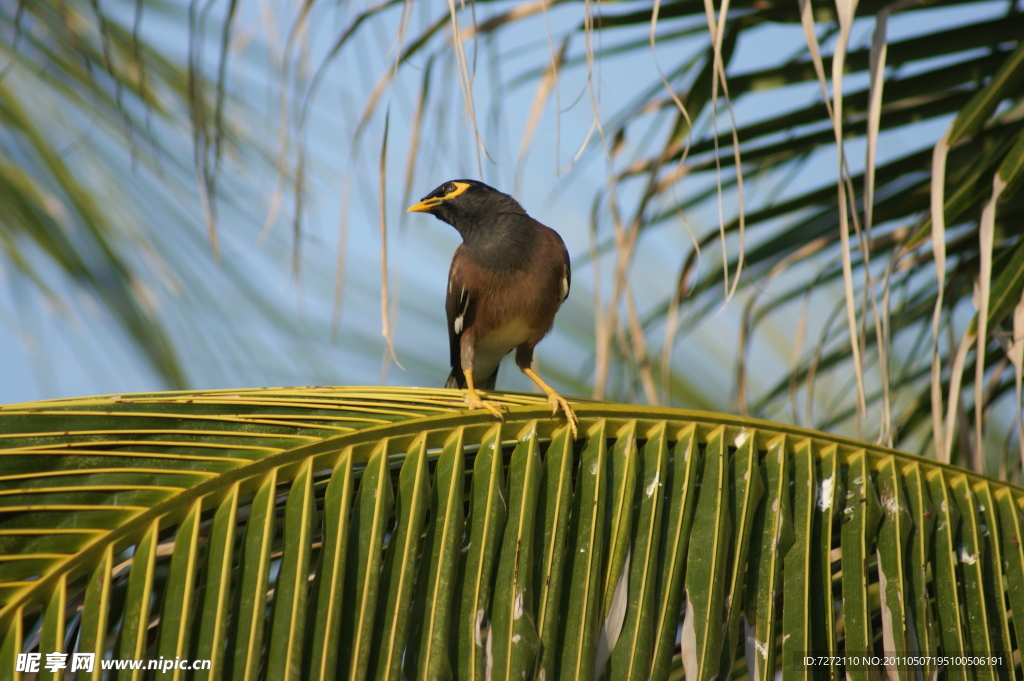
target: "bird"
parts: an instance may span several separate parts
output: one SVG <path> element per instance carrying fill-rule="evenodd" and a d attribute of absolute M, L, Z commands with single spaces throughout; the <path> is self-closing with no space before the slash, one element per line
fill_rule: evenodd
<path fill-rule="evenodd" d="M 569 402 L 546 383 L 532 367 L 534 348 L 551 331 L 556 313 L 567 298 L 571 284 L 571 263 L 565 244 L 557 232 L 529 216 L 515 198 L 476 180 L 461 179 L 444 182 L 407 211 L 430 214 L 455 228 L 463 239 L 453 256 L 449 272 L 445 305 L 449 338 L 451 371 L 445 387 L 466 390 L 465 401 L 470 409 L 485 409 L 502 421 L 502 403 L 482 399 L 478 390 L 494 390 L 501 359 L 514 349 L 517 367 L 546 394 L 554 416 L 561 408 L 575 438 L 579 421 Z"/>

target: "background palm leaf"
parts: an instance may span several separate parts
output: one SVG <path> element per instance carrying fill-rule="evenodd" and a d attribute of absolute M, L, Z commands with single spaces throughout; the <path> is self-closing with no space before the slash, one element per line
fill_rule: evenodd
<path fill-rule="evenodd" d="M 373 208 L 353 215 L 388 226 L 378 210 L 437 182 L 423 171 L 452 167 L 514 190 L 534 176 L 524 159 L 548 153 L 562 179 L 546 179 L 536 195 L 555 187 L 578 204 L 592 200 L 590 249 L 581 211 L 574 247 L 579 283 L 559 330 L 573 346 L 552 360 L 554 380 L 574 392 L 666 404 L 727 400 L 702 394 L 678 345 L 701 336 L 727 299 L 734 326 L 716 372 L 736 369 L 730 397 L 737 411 L 845 433 L 873 433 L 883 443 L 964 461 L 980 472 L 1016 475 L 1014 385 L 1012 312 L 1022 304 L 1024 250 L 1019 237 L 1024 136 L 1021 126 L 1021 13 L 1016 2 L 790 2 L 669 0 L 657 3 L 505 2 L 418 6 L 389 1 L 367 8 L 316 3 L 274 10 L 284 32 L 250 42 L 259 22 L 231 1 L 223 7 L 58 1 L 1 6 L 0 188 L 5 207 L 2 252 L 17 280 L 63 311 L 77 310 L 72 293 L 96 296 L 166 384 L 178 387 L 234 364 L 224 347 L 246 347 L 256 365 L 253 335 L 237 333 L 240 306 L 207 294 L 213 277 L 230 286 L 260 324 L 303 348 L 288 357 L 318 357 L 297 328 L 285 302 L 267 294 L 274 276 L 253 284 L 243 273 L 273 271 L 285 285 L 281 262 L 250 251 L 217 271 L 213 253 L 240 253 L 284 215 L 292 222 L 290 266 L 317 282 L 307 241 L 324 238 L 309 227 L 315 196 L 332 207 L 343 173 Z M 322 95 L 354 66 L 361 75 L 380 67 L 340 126 L 324 127 Z M 372 319 L 361 311 L 343 334 L 346 352 L 377 359 Z M 435 370 L 417 332 L 395 339 L 398 354 L 420 369 L 407 382 L 426 383 Z M 310 361 L 296 380 L 247 378 L 243 383 L 338 382 L 333 363 Z M 190 41 L 187 53 L 172 55 L 147 30 L 152 15 Z M 374 188 L 363 166 L 380 152 L 381 169 L 404 167 L 402 178 Z M 280 116 L 254 114 L 252 91 L 265 84 L 280 102 Z M 533 105 L 503 130 L 502 117 L 525 88 L 535 88 Z M 377 271 L 356 270 L 360 306 L 376 295 Z M 802 330 L 781 352 L 770 346 L 773 329 Z M 347 159 L 317 155 L 325 129 Z M 339 253 L 334 323 L 340 318 L 345 247 Z M 268 180 L 275 189 L 256 202 L 250 184 Z M 942 183 L 933 172 L 936 147 L 946 155 Z M 393 29 L 397 51 L 386 53 L 381 36 Z M 552 127 L 555 144 L 529 150 Z M 322 303 L 331 297 L 322 276 L 314 297 Z M 366 55 L 367 38 L 381 48 L 376 62 Z M 34 305 L 20 303 L 15 320 L 33 315 Z M 248 70 L 268 57 L 280 70 Z M 183 282 L 186 292 L 180 306 L 169 305 Z M 204 323 L 195 324 L 194 311 L 212 309 Z M 974 320 L 974 290 L 985 313 Z M 277 138 L 276 154 L 259 141 Z M 392 144 L 381 144 L 386 119 Z"/>
<path fill-rule="evenodd" d="M 15 668 L 18 652 L 96 652 L 99 658 L 211 659 L 210 672 L 170 672 L 174 678 L 402 678 L 429 672 L 432 678 L 678 678 L 771 678 L 778 667 L 804 677 L 824 671 L 802 665 L 804 651 L 862 653 L 905 649 L 927 655 L 971 652 L 1002 657 L 993 676 L 1020 675 L 1018 620 L 1024 616 L 1024 554 L 1020 546 L 1022 490 L 959 469 L 867 444 L 761 421 L 670 409 L 580 402 L 581 438 L 573 443 L 541 398 L 502 394 L 511 408 L 504 423 L 463 410 L 456 391 L 353 388 L 132 395 L 12 405 L 0 409 L 4 471 L 0 481 L 0 679 L 21 679 Z M 126 669 L 117 678 L 149 678 Z"/>
<path fill-rule="evenodd" d="M 412 136 L 407 162 L 412 169 L 450 125 L 446 117 L 453 107 L 507 109 L 518 88 L 536 88 L 534 104 L 524 125 L 520 164 L 542 116 L 579 146 L 578 163 L 559 163 L 563 193 L 576 182 L 589 186 L 593 247 L 576 257 L 577 268 L 592 267 L 595 310 L 592 358 L 579 372 L 593 396 L 671 404 L 695 371 L 676 351 L 681 339 L 697 336 L 726 303 L 738 295 L 738 361 L 734 386 L 736 411 L 851 433 L 876 433 L 879 441 L 926 453 L 934 433 L 940 459 L 964 457 L 976 471 L 1016 471 L 1007 444 L 1015 440 L 1014 377 L 1006 352 L 1013 337 L 1011 313 L 1021 302 L 1020 184 L 1022 169 L 1020 10 L 1015 2 L 714 2 L 672 0 L 656 3 L 536 3 L 511 9 L 500 3 L 481 3 L 465 13 L 441 6 L 419 32 L 403 40 L 395 82 L 422 93 L 413 118 L 416 129 L 438 130 L 436 137 Z M 497 95 L 467 86 L 446 93 L 437 83 L 473 82 L 460 49 L 483 58 L 500 44 L 510 58 L 532 53 L 534 64 L 512 74 Z M 480 148 L 470 148 L 456 162 L 511 185 L 512 165 L 480 162 Z M 354 19 L 323 63 L 325 67 L 345 51 L 380 6 Z M 496 159 L 504 152 L 502 138 L 469 119 L 465 123 Z M 941 185 L 932 178 L 933 151 L 945 127 L 948 152 Z M 971 303 L 975 290 L 985 313 L 980 355 L 971 348 L 978 332 Z M 943 208 L 944 228 L 931 232 L 930 201 Z M 785 348 L 774 357 L 767 336 L 780 327 Z M 457 39 L 441 30 L 447 18 L 463 32 Z M 369 101 L 368 110 L 384 112 L 384 99 Z M 518 36 L 543 32 L 549 37 L 526 42 Z M 929 335 L 936 348 L 934 387 Z M 935 429 L 934 412 L 949 425 Z"/>
<path fill-rule="evenodd" d="M 103 363 L 118 367 L 119 378 L 104 389 L 118 391 L 153 382 L 174 389 L 222 381 L 267 384 L 253 375 L 271 370 L 266 337 L 238 330 L 248 319 L 277 336 L 276 342 L 305 344 L 297 321 L 268 284 L 275 276 L 287 281 L 288 265 L 251 249 L 267 216 L 256 199 L 268 174 L 276 174 L 271 145 L 263 142 L 262 128 L 268 124 L 238 93 L 245 87 L 220 78 L 201 48 L 211 33 L 223 42 L 220 63 L 227 67 L 230 30 L 223 32 L 222 16 L 172 3 L 44 0 L 0 4 L 0 263 L 4 279 L 0 294 L 0 320 L 15 342 L 4 348 L 13 356 L 2 380 L 8 395 L 53 394 L 68 390 L 59 368 L 69 359 L 92 369 L 94 383 L 107 384 Z M 18 371 L 37 356 L 39 386 L 13 384 L 31 373 Z M 321 365 L 314 352 L 297 351 L 292 367 Z M 268 244 L 286 248 L 284 235 L 271 235 Z M 197 39 L 192 53 L 187 51 L 190 24 Z M 232 228 L 218 230 L 219 220 L 226 220 Z"/>

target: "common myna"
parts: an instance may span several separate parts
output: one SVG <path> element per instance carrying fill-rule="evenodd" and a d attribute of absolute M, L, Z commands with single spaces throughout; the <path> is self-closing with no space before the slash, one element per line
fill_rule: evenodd
<path fill-rule="evenodd" d="M 568 296 L 571 278 L 569 254 L 558 233 L 530 217 L 514 198 L 480 182 L 471 180 L 452 180 L 441 185 L 407 211 L 429 213 L 455 227 L 464 241 L 454 253 L 449 273 L 446 304 L 452 370 L 445 387 L 467 389 L 465 400 L 471 409 L 485 408 L 500 419 L 502 404 L 481 399 L 476 389 L 493 391 L 501 359 L 515 348 L 517 366 L 545 392 L 555 414 L 561 407 L 575 436 L 579 422 L 569 403 L 531 369 L 535 345 L 551 330 L 556 312 Z"/>

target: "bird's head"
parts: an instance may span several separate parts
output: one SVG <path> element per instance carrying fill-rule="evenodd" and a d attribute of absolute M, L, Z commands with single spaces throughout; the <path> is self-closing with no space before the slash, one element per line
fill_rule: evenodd
<path fill-rule="evenodd" d="M 479 181 L 461 179 L 444 182 L 419 202 L 408 208 L 408 212 L 426 212 L 453 226 L 465 237 L 483 226 L 503 222 L 501 216 L 509 214 L 521 215 L 526 213 L 515 199 Z"/>

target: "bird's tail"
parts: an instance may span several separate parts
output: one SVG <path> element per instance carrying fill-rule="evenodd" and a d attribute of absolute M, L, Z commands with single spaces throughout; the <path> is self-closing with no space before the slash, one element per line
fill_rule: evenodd
<path fill-rule="evenodd" d="M 446 382 L 445 388 L 452 389 L 466 389 L 467 387 L 464 374 L 460 371 L 453 369 Z M 496 367 L 490 377 L 483 381 L 476 383 L 475 387 L 479 390 L 494 390 L 495 388 L 498 371 Z"/>

